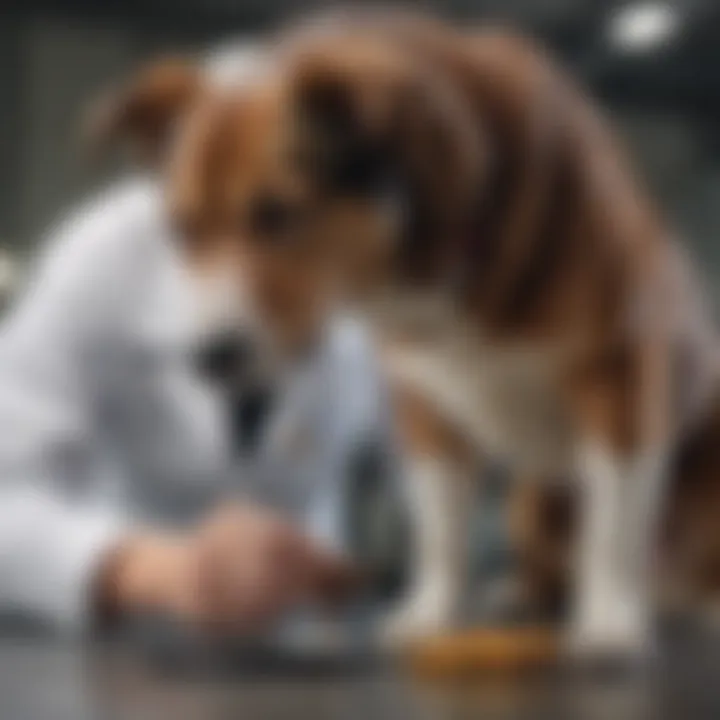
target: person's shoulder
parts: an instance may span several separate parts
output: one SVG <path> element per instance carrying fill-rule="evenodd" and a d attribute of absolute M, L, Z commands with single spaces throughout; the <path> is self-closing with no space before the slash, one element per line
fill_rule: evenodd
<path fill-rule="evenodd" d="M 159 187 L 153 180 L 143 177 L 131 177 L 116 181 L 82 201 L 61 217 L 59 222 L 52 227 L 41 250 L 50 254 L 58 252 L 90 254 L 94 256 L 112 249 L 135 249 L 149 237 L 157 233 L 162 225 L 162 206 Z"/>
<path fill-rule="evenodd" d="M 78 323 L 93 318 L 106 319 L 121 312 L 130 313 L 130 309 L 147 284 L 159 262 L 157 248 L 162 245 L 162 233 L 166 233 L 159 187 L 152 181 L 139 176 L 117 181 L 76 205 L 51 228 L 32 263 L 21 297 L 19 317 L 25 317 L 32 311 L 53 318 L 60 314 L 72 313 Z"/>
<path fill-rule="evenodd" d="M 105 283 L 109 278 L 115 283 L 125 277 L 129 283 L 134 275 L 141 274 L 144 267 L 151 266 L 162 237 L 168 233 L 159 185 L 151 179 L 139 176 L 119 180 L 98 191 L 73 207 L 52 226 L 39 247 L 31 275 L 38 281 L 52 286 L 71 284 L 84 287 Z"/>
<path fill-rule="evenodd" d="M 154 177 L 143 175 L 132 175 L 117 179 L 102 188 L 87 200 L 82 208 L 90 214 L 100 213 L 104 216 L 115 219 L 119 224 L 145 222 L 156 220 L 161 204 L 162 195 L 159 182 Z"/>

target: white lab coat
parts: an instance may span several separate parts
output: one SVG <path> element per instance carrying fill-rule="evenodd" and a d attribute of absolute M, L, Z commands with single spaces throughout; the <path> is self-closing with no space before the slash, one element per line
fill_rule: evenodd
<path fill-rule="evenodd" d="M 155 183 L 135 177 L 118 183 L 73 213 L 51 236 L 33 281 L 1 329 L 0 346 L 0 611 L 17 609 L 64 629 L 85 627 L 90 582 L 103 554 L 132 524 L 176 522 L 196 517 L 222 495 L 241 492 L 289 514 L 326 541 L 342 545 L 345 483 L 354 450 L 371 442 L 386 443 L 387 431 L 382 385 L 362 327 L 348 318 L 332 321 L 316 357 L 292 376 L 269 423 L 266 441 L 254 460 L 235 460 L 228 440 L 223 401 L 191 373 L 185 346 L 190 297 Z"/>

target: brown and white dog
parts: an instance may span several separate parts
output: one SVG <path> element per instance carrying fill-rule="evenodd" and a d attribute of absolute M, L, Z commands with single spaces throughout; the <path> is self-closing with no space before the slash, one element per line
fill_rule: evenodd
<path fill-rule="evenodd" d="M 458 518 L 465 511 L 465 483 L 457 481 L 474 454 L 490 454 L 509 461 L 522 476 L 577 479 L 581 506 L 569 646 L 582 653 L 642 650 L 650 629 L 652 555 L 669 488 L 680 535 L 678 563 L 688 568 L 686 553 L 707 570 L 718 559 L 704 534 L 713 535 L 710 506 L 720 508 L 716 339 L 683 254 L 632 177 L 613 138 L 586 98 L 542 52 L 526 41 L 503 33 L 468 34 L 431 21 L 391 15 L 336 23 L 283 38 L 272 64 L 257 83 L 206 93 L 180 121 L 167 156 L 168 199 L 185 241 L 189 261 L 203 277 L 235 277 L 269 321 L 279 325 L 317 303 L 352 296 L 391 344 L 387 359 L 408 403 L 431 404 L 432 413 L 406 412 L 407 437 L 422 461 L 419 484 L 432 488 L 422 545 L 425 566 L 415 615 L 426 620 L 453 595 L 458 581 Z M 187 96 L 200 92 L 197 83 L 187 82 Z"/>

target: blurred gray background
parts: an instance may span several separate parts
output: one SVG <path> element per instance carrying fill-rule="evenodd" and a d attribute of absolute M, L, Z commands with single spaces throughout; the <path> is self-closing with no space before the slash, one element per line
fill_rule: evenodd
<path fill-rule="evenodd" d="M 660 205 L 704 261 L 709 288 L 720 301 L 714 276 L 720 276 L 720 63 L 720 2 L 709 0 L 632 0 L 624 3 L 605 0 L 450 0 L 425 4 L 445 14 L 478 22 L 507 20 L 543 38 L 585 81 L 613 117 L 636 161 L 637 170 L 647 178 Z M 78 140 L 78 119 L 83 107 L 106 83 L 119 78 L 145 58 L 167 49 L 202 46 L 233 35 L 249 35 L 309 6 L 294 0 L 3 0 L 0 25 L 0 246 L 23 252 L 33 246 L 59 211 L 97 182 L 83 158 Z"/>

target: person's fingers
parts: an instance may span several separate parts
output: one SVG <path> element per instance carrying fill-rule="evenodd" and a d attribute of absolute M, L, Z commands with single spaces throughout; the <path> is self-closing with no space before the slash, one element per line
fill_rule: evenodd
<path fill-rule="evenodd" d="M 239 598 L 241 610 L 236 619 L 237 626 L 247 630 L 260 632 L 264 630 L 288 609 L 292 604 L 289 592 L 293 588 L 285 588 L 278 578 L 277 574 L 260 568 L 257 573 L 242 589 L 242 597 Z"/>
<path fill-rule="evenodd" d="M 367 579 L 359 567 L 348 558 L 319 544 L 315 539 L 288 526 L 275 536 L 276 543 L 269 550 L 272 556 L 270 562 L 274 567 L 282 569 L 283 577 L 288 587 L 292 587 L 295 598 L 312 602 L 321 601 L 333 604 L 340 604 L 347 601 L 361 590 Z"/>
<path fill-rule="evenodd" d="M 238 552 L 236 545 L 211 545 L 204 548 L 200 577 L 200 589 L 203 623 L 206 627 L 248 632 L 261 622 L 278 614 L 291 602 L 295 588 L 287 568 L 282 568 L 271 562 L 266 550 L 262 547 L 266 540 L 258 537 L 257 548 Z"/>
<path fill-rule="evenodd" d="M 351 600 L 353 596 L 359 594 L 366 583 L 367 578 L 362 569 L 345 556 L 319 548 L 313 558 L 313 568 L 312 585 L 313 599 L 332 606 L 345 604 Z"/>
<path fill-rule="evenodd" d="M 181 559 L 179 559 L 172 587 L 168 588 L 167 596 L 170 598 L 167 610 L 177 617 L 193 625 L 199 624 L 203 621 L 204 613 L 204 604 L 202 588 L 202 564 L 198 548 L 192 543 L 188 541 Z"/>
<path fill-rule="evenodd" d="M 197 542 L 198 556 L 197 593 L 199 601 L 198 615 L 201 625 L 208 631 L 212 633 L 234 629 L 240 618 L 251 613 L 253 587 L 260 541 L 252 526 L 255 521 L 249 517 L 243 525 L 244 533 L 240 536 L 226 514 L 223 522 L 215 521 L 204 529 Z"/>
<path fill-rule="evenodd" d="M 194 592 L 188 592 L 187 607 L 205 626 L 211 628 L 233 628 L 244 632 L 262 628 L 292 606 L 306 602 L 343 603 L 362 586 L 362 574 L 346 559 L 319 546 L 315 541 L 283 519 L 269 513 L 236 506 L 228 506 L 220 510 L 199 529 L 196 537 L 197 560 Z"/>

